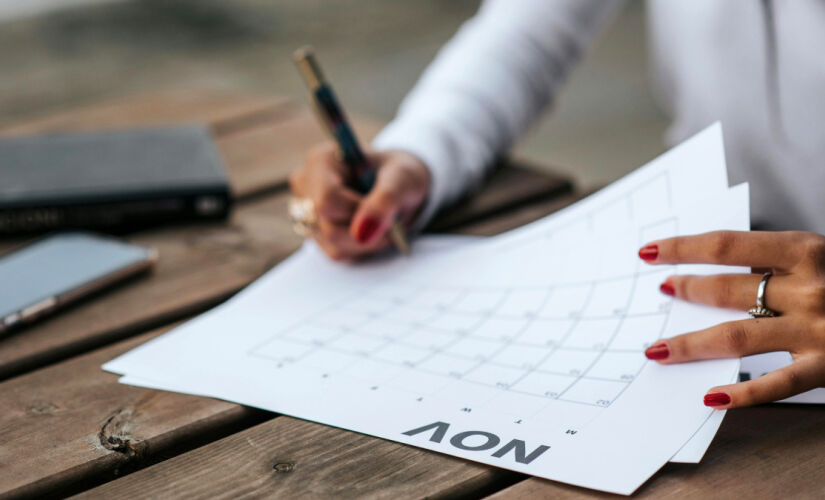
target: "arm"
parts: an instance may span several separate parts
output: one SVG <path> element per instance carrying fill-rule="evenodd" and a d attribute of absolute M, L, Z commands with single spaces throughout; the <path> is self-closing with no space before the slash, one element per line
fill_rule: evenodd
<path fill-rule="evenodd" d="M 506 152 L 549 103 L 580 54 L 599 29 L 615 13 L 622 0 L 486 0 L 475 17 L 465 23 L 456 35 L 443 49 L 402 104 L 396 119 L 381 132 L 373 145 L 380 151 L 404 151 L 420 158 L 430 171 L 429 195 L 416 224 L 419 229 L 428 222 L 437 210 L 456 201 L 468 190 L 478 186 L 497 155 Z"/>

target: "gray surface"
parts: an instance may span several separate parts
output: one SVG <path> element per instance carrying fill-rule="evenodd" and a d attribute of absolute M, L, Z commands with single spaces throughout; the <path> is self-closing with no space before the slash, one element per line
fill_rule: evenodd
<path fill-rule="evenodd" d="M 43 240 L 0 258 L 0 283 L 15 285 L 0 287 L 0 322 L 6 316 L 47 299 L 70 291 L 105 277 L 116 271 L 147 259 L 149 252 L 146 248 L 119 242 L 113 239 L 96 237 L 82 233 L 63 233 Z"/>
<path fill-rule="evenodd" d="M 203 126 L 183 126 L 149 130 L 124 130 L 93 133 L 61 134 L 41 136 L 0 139 L 0 208 L 31 203 L 59 203 L 71 200 L 82 203 L 102 197 L 109 201 L 125 195 L 143 195 L 162 191 L 177 195 L 209 189 L 228 189 L 228 179 L 208 132 Z"/>
<path fill-rule="evenodd" d="M 305 43 L 314 43 L 343 103 L 351 110 L 389 120 L 399 102 L 443 42 L 475 11 L 478 0 L 418 0 L 414 2 L 353 0 L 136 0 L 67 9 L 40 17 L 0 22 L 0 123 L 128 93 L 166 89 L 210 88 L 284 94 L 303 100 L 304 91 L 288 57 L 292 50 Z M 557 163 L 588 184 L 609 181 L 658 154 L 663 148 L 661 138 L 665 121 L 654 105 L 648 90 L 642 3 L 633 1 L 597 44 L 567 84 L 551 118 L 545 120 L 520 144 L 518 151 L 544 164 Z"/>

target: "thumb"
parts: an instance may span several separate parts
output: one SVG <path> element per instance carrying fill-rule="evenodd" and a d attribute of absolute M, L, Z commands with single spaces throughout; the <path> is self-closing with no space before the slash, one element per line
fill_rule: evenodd
<path fill-rule="evenodd" d="M 362 200 L 357 209 L 350 226 L 350 234 L 356 242 L 362 245 L 370 244 L 380 240 L 387 232 L 395 220 L 400 208 L 401 194 L 400 196 L 401 187 L 391 175 L 380 175 L 383 173 L 387 173 L 389 169 L 380 169 L 374 187 Z"/>

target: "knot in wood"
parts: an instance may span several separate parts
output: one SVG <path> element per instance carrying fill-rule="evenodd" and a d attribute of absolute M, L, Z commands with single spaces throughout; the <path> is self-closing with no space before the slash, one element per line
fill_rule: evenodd
<path fill-rule="evenodd" d="M 279 473 L 288 473 L 293 471 L 295 463 L 291 462 L 277 462 L 273 467 L 274 470 Z"/>
<path fill-rule="evenodd" d="M 118 409 L 109 417 L 103 425 L 98 435 L 99 442 L 105 448 L 112 451 L 124 454 L 131 459 L 137 457 L 140 453 L 140 448 L 144 444 L 130 438 L 129 428 L 133 412 L 131 409 Z"/>

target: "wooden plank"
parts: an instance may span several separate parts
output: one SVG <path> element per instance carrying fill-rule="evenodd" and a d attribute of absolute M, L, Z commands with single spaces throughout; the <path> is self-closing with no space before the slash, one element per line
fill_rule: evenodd
<path fill-rule="evenodd" d="M 77 305 L 70 310 L 4 338 L 0 344 L 0 379 L 5 378 L 116 340 L 200 311 L 217 303 L 246 285 L 299 246 L 301 240 L 293 234 L 289 223 L 284 215 L 286 208 L 286 193 L 240 205 L 227 223 L 171 227 L 135 235 L 128 239 L 135 243 L 158 249 L 161 258 L 151 274 Z"/>
<path fill-rule="evenodd" d="M 248 408 L 217 400 L 118 385 L 117 376 L 101 371 L 100 364 L 167 330 L 161 329 L 1 383 L 0 396 L 4 410 L 0 415 L 0 441 L 9 445 L 0 448 L 0 498 L 59 496 L 153 461 L 209 434 L 215 434 L 261 417 Z M 204 459 L 185 453 L 184 466 L 207 471 L 211 480 L 197 487 L 203 480 L 199 473 L 180 472 L 190 477 L 183 490 L 177 490 L 178 480 L 146 490 L 145 495 L 167 497 L 189 490 L 186 497 L 224 492 L 229 496 L 252 485 L 253 492 L 274 492 L 289 496 L 310 492 L 319 495 L 376 496 L 436 494 L 453 496 L 490 490 L 512 483 L 518 475 L 422 450 L 295 419 L 280 417 L 268 424 L 211 444 Z M 153 483 L 169 472 L 176 476 L 179 464 L 166 460 L 164 468 L 151 471 Z M 288 476 L 273 470 L 275 464 L 290 462 L 294 470 Z M 217 451 L 220 463 L 210 456 Z M 226 481 L 224 490 L 217 486 Z M 167 486 L 175 491 L 162 491 Z"/>
<path fill-rule="evenodd" d="M 215 93 L 188 93 L 172 92 L 133 96 L 109 102 L 65 111 L 51 116 L 41 117 L 0 128 L 0 134 L 5 136 L 63 131 L 105 130 L 129 127 L 147 127 L 194 123 L 201 123 L 210 127 L 227 168 L 234 195 L 239 198 L 285 188 L 289 173 L 300 164 L 307 149 L 325 138 L 309 110 L 277 97 L 252 97 L 239 94 Z M 364 119 L 355 122 L 366 138 L 372 138 L 380 127 L 376 122 Z"/>
<path fill-rule="evenodd" d="M 286 417 L 279 417 L 272 420 L 134 473 L 81 494 L 78 498 L 110 498 L 115 495 L 131 498 L 256 498 L 261 497 L 284 498 L 411 498 L 476 496 L 511 482 L 520 476 L 510 472 L 392 442 Z"/>
<path fill-rule="evenodd" d="M 48 494 L 64 496 L 79 482 L 105 479 L 128 467 L 167 453 L 171 449 L 226 430 L 259 422 L 270 414 L 218 400 L 140 389 L 116 383 L 118 376 L 101 371 L 101 364 L 168 329 L 167 327 L 0 384 L 0 398 L 3 410 L 0 416 L 0 498 L 25 497 L 38 498 Z"/>
<path fill-rule="evenodd" d="M 257 195 L 275 190 L 286 189 L 289 174 L 302 164 L 308 150 L 313 146 L 326 139 L 312 113 L 305 107 L 291 106 L 287 112 L 282 110 L 276 119 L 260 122 L 233 133 L 223 133 L 217 137 L 216 142 L 227 165 L 235 197 L 242 198 Z M 378 122 L 365 118 L 357 117 L 352 121 L 360 137 L 369 142 L 378 132 L 382 125 Z"/>
<path fill-rule="evenodd" d="M 668 464 L 639 490 L 635 496 L 641 498 L 820 498 L 825 490 L 825 476 L 822 472 L 825 462 L 822 450 L 825 445 L 825 407 L 818 405 L 791 405 L 776 404 L 729 411 L 710 449 L 700 464 Z M 524 498 L 547 498 L 560 499 L 594 497 L 615 498 L 615 496 L 553 482 L 531 478 L 501 491 L 490 498 L 498 500 Z"/>
<path fill-rule="evenodd" d="M 585 197 L 589 193 L 583 192 L 570 192 L 557 196 L 549 196 L 539 201 L 510 210 L 499 216 L 481 220 L 473 223 L 462 226 L 455 231 L 464 234 L 487 236 L 495 235 L 513 228 L 532 222 L 563 208 Z"/>
<path fill-rule="evenodd" d="M 186 123 L 208 123 L 220 132 L 233 130 L 244 124 L 268 118 L 289 102 L 284 98 L 211 91 L 168 91 L 148 94 L 126 96 L 111 100 L 73 108 L 0 126 L 0 135 L 21 135 L 50 132 L 85 131 L 132 127 L 147 127 L 171 125 Z"/>
<path fill-rule="evenodd" d="M 428 231 L 443 232 L 457 229 L 481 220 L 494 220 L 494 216 L 524 206 L 531 206 L 544 200 L 559 198 L 571 193 L 573 186 L 570 180 L 559 175 L 548 172 L 538 172 L 525 162 L 517 159 L 506 160 L 494 170 L 485 183 L 483 189 L 438 216 L 428 227 Z"/>

